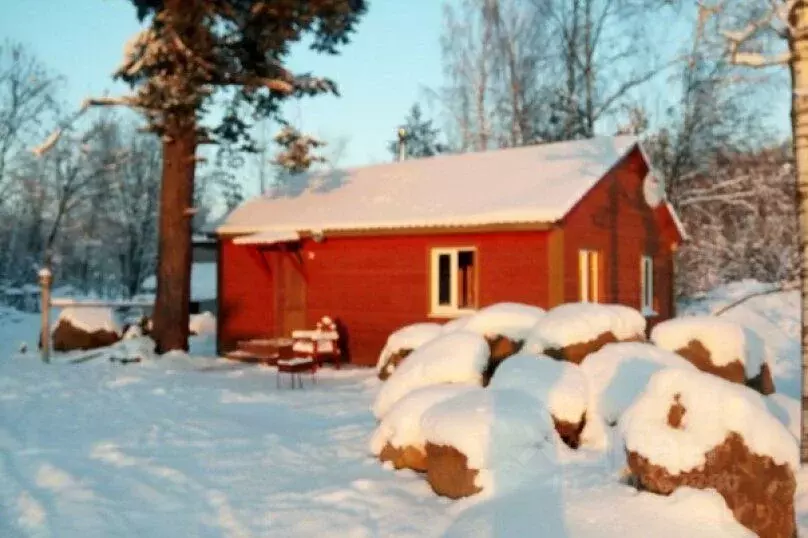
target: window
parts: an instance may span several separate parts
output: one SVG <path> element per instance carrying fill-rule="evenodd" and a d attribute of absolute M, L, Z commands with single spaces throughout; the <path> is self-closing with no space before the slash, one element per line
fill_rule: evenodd
<path fill-rule="evenodd" d="M 581 302 L 590 302 L 595 303 L 599 301 L 600 297 L 600 275 L 599 252 L 592 250 L 579 250 L 579 298 Z"/>
<path fill-rule="evenodd" d="M 475 248 L 443 248 L 431 250 L 431 310 L 433 314 L 449 314 L 461 311 L 476 309 L 477 301 L 477 280 L 476 276 L 477 262 L 477 254 Z"/>
<path fill-rule="evenodd" d="M 640 303 L 643 314 L 654 314 L 654 265 L 652 257 L 643 255 L 641 258 L 640 271 L 641 269 L 641 298 Z"/>

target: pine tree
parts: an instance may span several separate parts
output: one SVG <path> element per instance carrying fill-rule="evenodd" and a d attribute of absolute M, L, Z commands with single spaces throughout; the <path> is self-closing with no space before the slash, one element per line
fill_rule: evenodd
<path fill-rule="evenodd" d="M 284 66 L 291 44 L 309 36 L 313 37 L 310 48 L 319 53 L 336 54 L 340 45 L 345 44 L 366 8 L 364 0 L 155 0 L 131 0 L 141 21 L 148 21 L 148 26 L 134 37 L 127 46 L 124 61 L 116 75 L 136 89 L 132 96 L 90 100 L 90 104 L 102 105 L 123 104 L 139 110 L 147 119 L 149 129 L 161 136 L 163 143 L 163 164 L 160 206 L 157 288 L 153 333 L 158 353 L 187 348 L 190 282 L 192 202 L 197 145 L 202 142 L 227 143 L 244 150 L 254 149 L 248 133 L 250 122 L 246 118 L 280 118 L 280 104 L 284 99 L 338 91 L 333 81 L 308 74 L 295 75 Z M 206 129 L 201 120 L 215 95 L 229 98 L 229 105 L 221 123 Z"/>
<path fill-rule="evenodd" d="M 438 140 L 440 133 L 439 129 L 433 127 L 432 120 L 428 120 L 423 117 L 420 105 L 416 103 L 411 108 L 409 114 L 401 128 L 405 147 L 405 154 L 407 158 L 414 158 L 431 157 L 446 152 L 448 148 Z M 388 149 L 396 160 L 401 156 L 400 140 L 396 139 L 388 143 Z"/>
<path fill-rule="evenodd" d="M 316 162 L 325 162 L 326 158 L 312 153 L 313 150 L 323 147 L 325 143 L 313 137 L 301 133 L 297 130 L 287 125 L 274 137 L 275 142 L 282 148 L 272 162 L 283 171 L 290 174 L 298 174 L 306 171 Z"/>

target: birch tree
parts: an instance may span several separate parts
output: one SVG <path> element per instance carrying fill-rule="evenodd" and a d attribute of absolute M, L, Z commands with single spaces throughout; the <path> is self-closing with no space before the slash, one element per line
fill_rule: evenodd
<path fill-rule="evenodd" d="M 437 93 L 447 110 L 449 133 L 460 151 L 519 146 L 532 143 L 592 137 L 609 120 L 619 116 L 634 99 L 633 92 L 654 78 L 669 63 L 657 61 L 645 43 L 647 9 L 653 4 L 645 0 L 464 0 L 455 7 L 446 7 L 442 43 L 445 84 Z"/>
<path fill-rule="evenodd" d="M 801 337 L 802 369 L 801 462 L 808 462 L 808 272 L 808 180 L 808 3 L 804 0 L 749 0 L 743 3 L 705 0 L 697 3 L 698 10 L 705 16 L 713 17 L 718 21 L 720 32 L 725 44 L 727 56 L 733 64 L 758 69 L 787 66 L 790 72 L 792 140 L 796 171 L 799 230 L 799 246 L 801 262 L 801 282 L 802 326 Z"/>

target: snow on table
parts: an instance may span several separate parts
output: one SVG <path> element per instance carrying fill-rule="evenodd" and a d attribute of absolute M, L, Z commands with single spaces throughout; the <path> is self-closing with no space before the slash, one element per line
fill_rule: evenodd
<path fill-rule="evenodd" d="M 548 472 L 554 463 L 553 425 L 548 411 L 537 399 L 520 390 L 488 388 L 470 391 L 438 403 L 427 410 L 421 420 L 421 429 L 425 440 L 433 444 L 453 447 L 466 456 L 468 468 L 480 470 L 475 479 L 475 484 L 489 494 L 497 488 L 501 490 L 513 487 L 529 477 Z"/>
<path fill-rule="evenodd" d="M 520 390 L 536 398 L 545 405 L 557 420 L 565 421 L 575 424 L 581 421 L 582 415 L 587 411 L 588 395 L 587 379 L 576 364 L 558 361 L 548 357 L 523 354 L 517 354 L 504 361 L 497 369 L 489 384 L 488 389 L 511 389 Z"/>
<path fill-rule="evenodd" d="M 478 333 L 483 336 L 491 336 L 500 335 L 516 341 L 523 341 L 528 335 L 536 324 L 543 318 L 545 311 L 539 307 L 518 303 L 503 302 L 486 307 L 454 324 L 446 330 L 461 330 Z"/>
<path fill-rule="evenodd" d="M 104 331 L 119 334 L 121 333 L 121 328 L 112 309 L 105 307 L 66 307 L 61 310 L 56 322 L 52 329 L 55 330 L 60 321 L 64 321 L 79 329 L 89 333 Z"/>
<path fill-rule="evenodd" d="M 624 437 L 627 450 L 634 451 L 673 474 L 689 471 L 704 466 L 706 453 L 722 443 L 732 431 L 740 435 L 751 452 L 764 456 L 769 456 L 778 464 L 787 464 L 796 472 L 799 468 L 798 446 L 791 434 L 769 411 L 762 396 L 750 389 L 698 371 L 676 368 L 662 370 L 652 377 L 646 390 L 624 414 L 619 424 L 619 428 Z M 686 411 L 679 430 L 668 425 L 668 413 L 676 395 Z"/>
<path fill-rule="evenodd" d="M 381 352 L 376 366 L 377 372 L 380 372 L 389 359 L 391 355 L 401 350 L 407 349 L 414 350 L 426 343 L 434 339 L 441 334 L 442 325 L 435 323 L 417 323 L 402 327 L 390 334 L 384 347 Z"/>
<path fill-rule="evenodd" d="M 554 307 L 538 322 L 528 338 L 523 349 L 533 353 L 540 353 L 548 349 L 559 349 L 578 343 L 584 343 L 594 340 L 603 333 L 611 332 L 619 341 L 637 337 L 644 337 L 646 325 L 645 318 L 636 310 L 622 305 L 589 303 L 569 303 Z"/>
<path fill-rule="evenodd" d="M 747 379 L 759 375 L 763 363 L 765 352 L 763 341 L 758 335 L 737 323 L 714 316 L 688 316 L 669 320 L 656 325 L 651 332 L 651 340 L 658 346 L 671 351 L 686 348 L 692 340 L 697 340 L 709 351 L 712 363 L 718 366 L 725 366 L 737 360 L 743 363 Z"/>
<path fill-rule="evenodd" d="M 417 349 L 399 366 L 381 388 L 373 406 L 373 413 L 378 418 L 383 418 L 394 404 L 408 393 L 418 388 L 443 383 L 457 383 L 475 385 L 481 385 L 482 375 L 487 365 L 490 352 L 488 345 L 484 338 L 474 333 L 460 331 L 440 336 Z"/>
<path fill-rule="evenodd" d="M 421 418 L 428 409 L 445 400 L 471 391 L 484 389 L 478 387 L 452 384 L 442 384 L 421 388 L 411 392 L 397 402 L 384 417 L 371 438 L 370 443 L 371 453 L 378 456 L 387 443 L 396 448 L 401 448 L 410 446 L 423 449 L 425 444 L 425 440 L 421 428 Z"/>

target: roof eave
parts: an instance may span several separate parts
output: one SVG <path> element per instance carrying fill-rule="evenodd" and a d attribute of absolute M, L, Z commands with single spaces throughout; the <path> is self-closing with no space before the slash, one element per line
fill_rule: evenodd
<path fill-rule="evenodd" d="M 461 233 L 480 233 L 502 231 L 542 231 L 551 229 L 557 221 L 520 221 L 518 222 L 497 222 L 466 224 L 412 225 L 382 226 L 323 228 L 310 228 L 294 230 L 301 238 L 310 237 L 316 234 L 321 234 L 333 237 L 346 236 L 436 234 Z M 218 228 L 216 233 L 220 238 L 274 231 L 278 231 L 271 227 L 239 226 L 230 225 Z"/>

